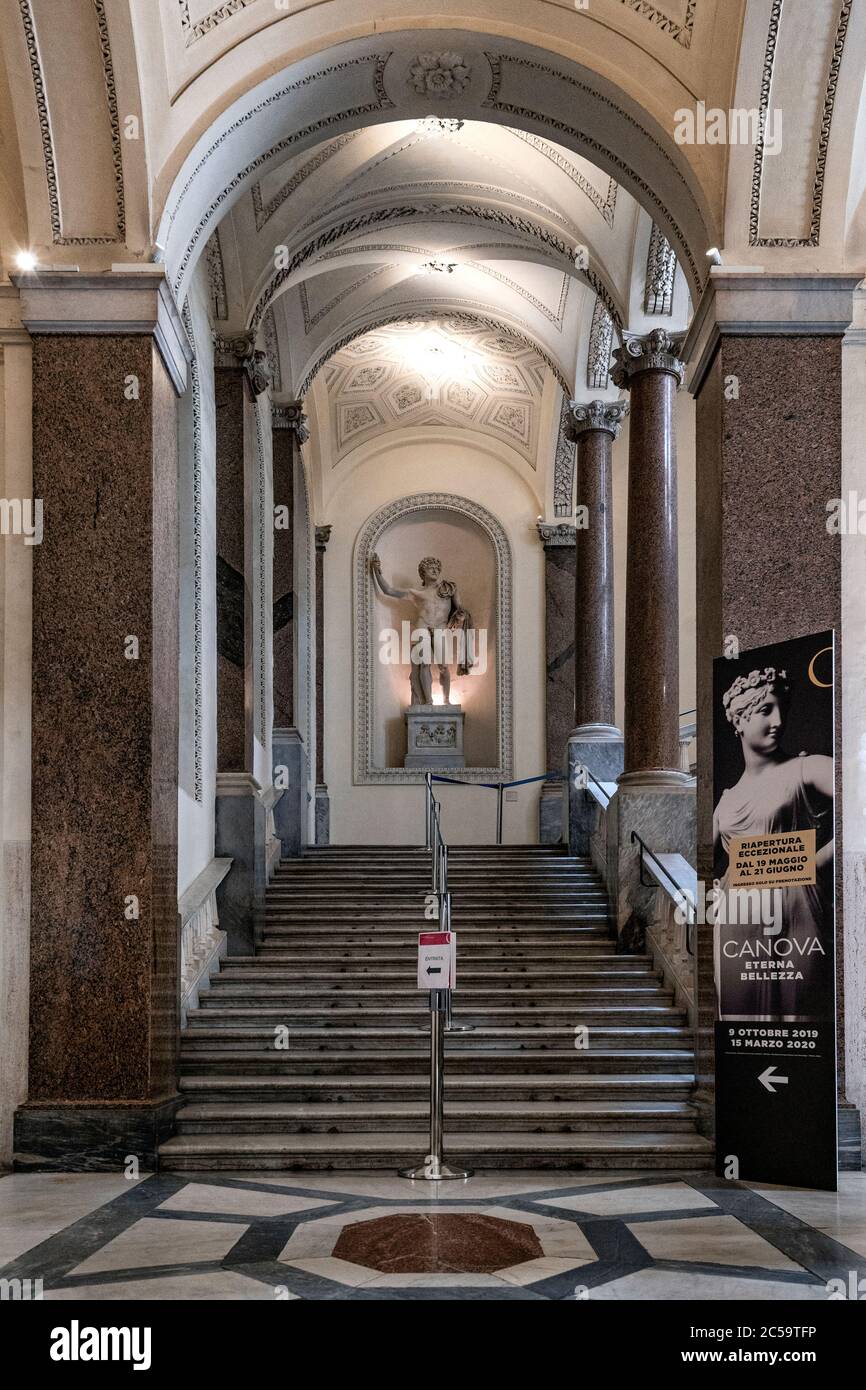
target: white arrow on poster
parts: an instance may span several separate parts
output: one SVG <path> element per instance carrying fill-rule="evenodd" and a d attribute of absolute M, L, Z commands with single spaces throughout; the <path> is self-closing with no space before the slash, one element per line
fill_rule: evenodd
<path fill-rule="evenodd" d="M 454 988 L 456 975 L 456 933 L 448 931 L 441 932 L 429 931 L 419 933 L 418 946 L 418 988 L 424 990 Z"/>

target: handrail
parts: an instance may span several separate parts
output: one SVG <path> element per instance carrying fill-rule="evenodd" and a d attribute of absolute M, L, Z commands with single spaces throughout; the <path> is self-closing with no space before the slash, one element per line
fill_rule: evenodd
<path fill-rule="evenodd" d="M 631 831 L 631 842 L 640 844 L 640 862 L 639 875 L 641 885 L 645 887 L 657 887 L 662 885 L 645 882 L 644 873 L 644 858 L 647 857 L 652 860 L 658 872 L 662 874 L 676 892 L 670 895 L 679 899 L 685 904 L 687 917 L 686 945 L 689 955 L 695 956 L 691 938 L 691 929 L 695 924 L 694 916 L 695 906 L 688 891 L 681 885 L 665 867 L 635 829 Z"/>

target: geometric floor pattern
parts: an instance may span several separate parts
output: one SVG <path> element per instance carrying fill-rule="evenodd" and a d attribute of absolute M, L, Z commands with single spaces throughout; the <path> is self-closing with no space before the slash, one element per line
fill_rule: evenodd
<path fill-rule="evenodd" d="M 108 1174 L 13 1174 L 0 1179 L 0 1279 L 40 1280 L 43 1299 L 326 1300 L 827 1300 L 831 1290 L 866 1288 L 866 1173 L 842 1174 L 837 1195 L 741 1183 L 702 1173 L 485 1173 L 463 1182 L 413 1183 L 379 1172 L 302 1174 L 165 1174 L 130 1181 Z"/>

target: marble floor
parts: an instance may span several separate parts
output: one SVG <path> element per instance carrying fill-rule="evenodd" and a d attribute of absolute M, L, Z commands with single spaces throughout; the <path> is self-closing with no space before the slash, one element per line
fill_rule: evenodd
<path fill-rule="evenodd" d="M 460 1183 L 421 1184 L 383 1173 L 165 1174 L 130 1180 L 107 1174 L 12 1173 L 0 1178 L 0 1279 L 41 1281 L 24 1286 L 47 1300 L 153 1300 L 396 1299 L 754 1301 L 866 1298 L 866 1173 L 843 1173 L 837 1194 L 727 1181 L 706 1173 L 520 1173 L 480 1174 Z"/>

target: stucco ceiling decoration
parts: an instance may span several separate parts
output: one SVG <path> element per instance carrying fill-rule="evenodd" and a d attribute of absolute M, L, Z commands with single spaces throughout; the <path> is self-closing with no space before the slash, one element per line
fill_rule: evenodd
<path fill-rule="evenodd" d="M 631 10 L 649 20 L 683 47 L 687 49 L 691 47 L 698 0 L 679 0 L 680 19 L 676 18 L 660 5 L 651 3 L 647 0 L 621 0 L 621 3 Z M 671 8 L 676 4 L 676 0 L 670 0 Z"/>
<path fill-rule="evenodd" d="M 240 11 L 256 3 L 256 0 L 226 0 L 212 8 L 209 0 L 177 0 L 181 27 L 187 47 L 203 37 Z"/>
<path fill-rule="evenodd" d="M 536 468 L 539 414 L 546 368 L 532 348 L 507 335 L 459 319 L 403 320 L 356 338 L 333 355 L 324 373 L 335 448 L 334 467 L 357 445 L 374 434 L 404 427 L 468 426 L 499 439 L 515 448 L 529 466 Z"/>
<path fill-rule="evenodd" d="M 826 169 L 835 101 L 853 0 L 841 0 L 835 14 L 825 6 L 811 6 L 808 18 L 815 30 L 804 43 L 802 12 L 784 8 L 783 0 L 772 0 L 762 72 L 759 104 L 760 134 L 756 142 L 749 213 L 749 246 L 786 248 L 817 247 L 820 240 Z M 784 154 L 767 158 L 765 133 L 775 108 L 782 112 L 785 125 Z M 797 99 L 804 86 L 824 89 L 820 111 L 812 102 Z M 799 215 L 804 225 L 801 234 L 780 234 L 780 225 Z M 778 60 L 779 46 L 783 46 L 788 62 Z M 799 156 L 794 164 L 791 158 L 792 146 Z M 768 216 L 773 218 L 773 228 L 766 226 Z M 788 16 L 793 17 L 790 29 L 785 25 Z"/>
<path fill-rule="evenodd" d="M 609 177 L 606 193 L 602 194 L 577 168 L 567 151 L 536 135 L 511 127 L 510 132 L 513 136 L 530 145 L 567 174 L 573 183 L 586 195 L 601 214 L 609 226 L 613 227 L 618 187 L 614 179 Z"/>

